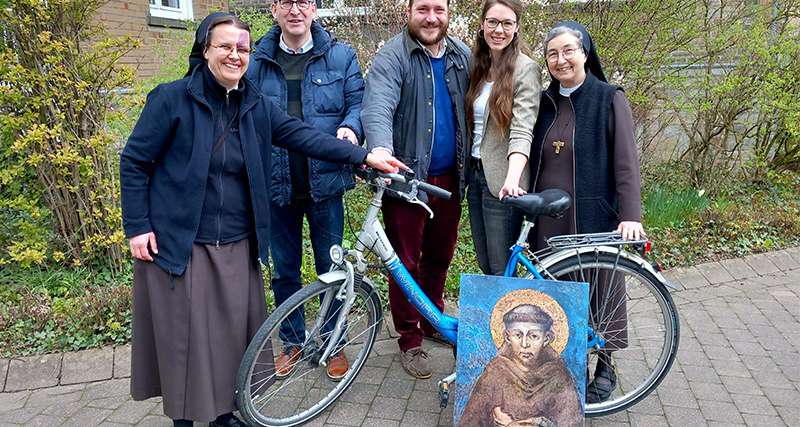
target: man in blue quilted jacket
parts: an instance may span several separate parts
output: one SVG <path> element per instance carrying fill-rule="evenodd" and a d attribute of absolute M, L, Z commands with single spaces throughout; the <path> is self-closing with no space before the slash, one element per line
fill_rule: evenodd
<path fill-rule="evenodd" d="M 316 2 L 312 0 L 273 0 L 271 12 L 276 24 L 258 41 L 247 76 L 258 85 L 261 92 L 290 115 L 301 119 L 317 129 L 343 139 L 342 143 L 358 144 L 362 137 L 360 114 L 364 83 L 355 52 L 352 47 L 337 40 L 316 21 Z M 341 244 L 343 228 L 343 194 L 355 185 L 350 167 L 309 158 L 281 148 L 273 148 L 270 249 L 275 267 L 271 284 L 277 306 L 301 288 L 302 237 L 303 219 L 308 221 L 317 275 L 328 271 L 331 263 L 328 249 L 334 244 Z M 294 313 L 281 326 L 280 336 L 284 348 L 276 363 L 276 375 L 280 378 L 291 374 L 300 355 L 299 346 L 304 340 L 304 323 L 299 313 Z M 331 357 L 327 365 L 327 374 L 333 380 L 340 380 L 348 370 L 348 363 L 343 351 Z M 332 319 L 323 328 L 323 333 L 330 331 L 335 323 L 335 312 L 341 304 L 334 300 Z"/>

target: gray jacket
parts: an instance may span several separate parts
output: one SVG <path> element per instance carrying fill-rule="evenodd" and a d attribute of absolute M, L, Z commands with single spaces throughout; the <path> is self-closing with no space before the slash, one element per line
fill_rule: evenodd
<path fill-rule="evenodd" d="M 433 139 L 434 119 L 433 95 L 434 91 L 430 60 L 425 50 L 405 29 L 388 41 L 377 53 L 367 77 L 362 107 L 361 118 L 368 149 L 380 147 L 390 150 L 395 156 L 413 169 L 418 178 L 424 180 L 427 176 Z M 456 120 L 456 159 L 460 180 L 460 194 L 464 195 L 465 176 L 465 161 L 469 145 L 465 117 L 464 99 L 468 86 L 469 63 L 470 49 L 461 41 L 447 35 L 445 79 L 452 99 Z"/>
<path fill-rule="evenodd" d="M 541 88 L 541 71 L 538 65 L 530 58 L 521 52 L 517 57 L 513 79 L 513 92 L 512 116 L 509 128 L 501 131 L 490 117 L 490 109 L 486 108 L 484 114 L 484 125 L 480 148 L 480 154 L 488 187 L 492 195 L 496 197 L 505 181 L 509 165 L 508 157 L 513 153 L 520 153 L 529 158 L 534 127 L 539 107 Z M 528 189 L 530 184 L 530 171 L 526 165 L 520 178 L 519 186 L 524 189 Z M 470 136 L 470 146 L 473 140 Z"/>

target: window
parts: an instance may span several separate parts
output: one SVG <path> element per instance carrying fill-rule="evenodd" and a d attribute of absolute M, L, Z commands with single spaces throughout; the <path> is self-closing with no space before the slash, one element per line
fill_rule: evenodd
<path fill-rule="evenodd" d="M 318 11 L 317 13 L 319 17 L 345 16 L 366 15 L 367 13 L 369 0 L 316 0 Z"/>
<path fill-rule="evenodd" d="M 179 20 L 193 20 L 192 0 L 149 0 L 150 10 L 151 17 Z"/>

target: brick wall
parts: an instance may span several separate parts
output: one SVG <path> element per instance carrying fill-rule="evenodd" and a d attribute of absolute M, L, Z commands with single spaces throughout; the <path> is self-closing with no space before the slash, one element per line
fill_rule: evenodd
<path fill-rule="evenodd" d="M 133 66 L 137 71 L 139 77 L 148 77 L 154 74 L 160 64 L 160 59 L 154 50 L 156 43 L 169 41 L 175 31 L 182 31 L 162 25 L 151 25 L 149 17 L 149 0 L 109 0 L 99 11 L 97 19 L 104 24 L 111 36 L 129 36 L 142 40 L 142 46 L 124 57 L 121 62 Z M 192 0 L 194 18 L 198 21 L 205 17 L 212 10 L 228 10 L 228 0 Z"/>

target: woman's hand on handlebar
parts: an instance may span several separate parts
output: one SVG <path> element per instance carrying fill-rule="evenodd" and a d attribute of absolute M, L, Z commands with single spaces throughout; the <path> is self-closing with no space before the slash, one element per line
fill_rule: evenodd
<path fill-rule="evenodd" d="M 401 169 L 406 171 L 410 171 L 410 168 L 394 157 L 386 150 L 375 150 L 367 154 L 365 162 L 368 166 L 386 173 L 396 173 Z"/>

